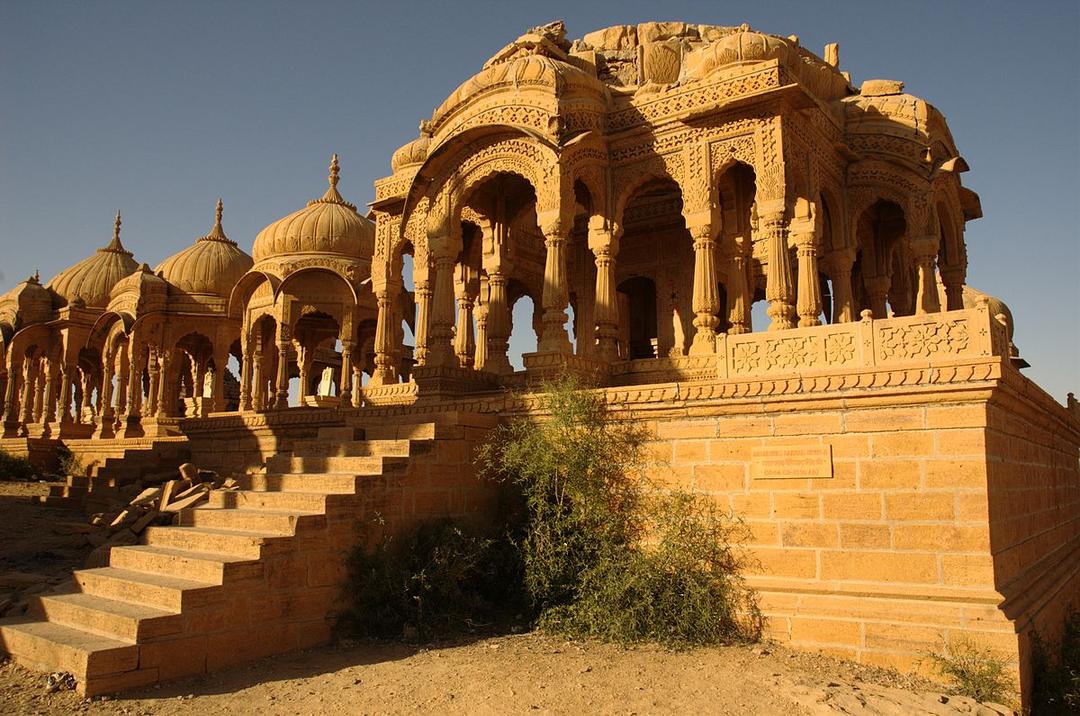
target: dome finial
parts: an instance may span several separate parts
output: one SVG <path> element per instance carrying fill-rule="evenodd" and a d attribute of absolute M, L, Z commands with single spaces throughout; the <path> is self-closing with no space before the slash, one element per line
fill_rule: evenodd
<path fill-rule="evenodd" d="M 338 158 L 338 156 L 335 152 L 332 156 L 331 163 L 329 169 L 329 184 L 332 189 L 336 189 L 339 181 L 339 176 L 340 172 Z"/>
<path fill-rule="evenodd" d="M 124 250 L 120 240 L 120 233 L 122 222 L 120 209 L 118 210 L 115 218 L 113 238 L 106 248 L 106 250 L 117 252 L 123 252 Z"/>
<path fill-rule="evenodd" d="M 220 197 L 216 202 L 215 218 L 215 222 L 209 234 L 199 240 L 214 241 L 229 241 L 223 229 L 222 223 L 223 209 L 223 202 Z"/>

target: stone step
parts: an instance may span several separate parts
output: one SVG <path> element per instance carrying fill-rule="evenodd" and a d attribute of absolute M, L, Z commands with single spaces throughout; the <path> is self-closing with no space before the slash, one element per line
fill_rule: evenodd
<path fill-rule="evenodd" d="M 376 475 L 382 473 L 384 461 L 403 458 L 386 458 L 378 456 L 296 456 L 289 453 L 281 453 L 267 461 L 267 469 L 272 472 L 291 473 L 320 473 L 324 472 L 341 473 L 351 473 L 357 475 Z"/>
<path fill-rule="evenodd" d="M 333 427 L 319 427 L 317 433 L 317 440 L 321 441 L 338 442 L 355 440 L 356 436 L 356 429 L 350 426 L 337 426 Z"/>
<path fill-rule="evenodd" d="M 254 510 L 282 510 L 308 513 L 325 514 L 329 495 L 323 492 L 273 492 L 248 490 L 224 491 L 218 490 L 210 493 L 206 507 L 231 508 Z"/>
<path fill-rule="evenodd" d="M 352 495 L 356 493 L 359 483 L 368 478 L 349 473 L 326 473 L 288 474 L 272 473 L 270 474 L 245 476 L 241 483 L 252 491 L 289 492 L 297 492 Z"/>
<path fill-rule="evenodd" d="M 120 601 L 129 601 L 164 610 L 175 611 L 212 604 L 222 598 L 221 586 L 209 582 L 133 570 L 111 566 L 107 567 L 75 571 L 74 576 L 76 584 L 86 593 Z"/>
<path fill-rule="evenodd" d="M 426 423 L 417 423 L 394 425 L 365 426 L 364 433 L 366 439 L 371 440 L 424 439 L 434 439 L 436 435 L 436 424 L 432 422 Z"/>
<path fill-rule="evenodd" d="M 264 548 L 288 538 L 284 536 L 261 532 L 226 529 L 174 526 L 155 526 L 147 529 L 144 534 L 146 544 L 198 552 L 205 552 L 253 559 L 257 559 L 263 554 Z"/>
<path fill-rule="evenodd" d="M 0 622 L 0 642 L 2 649 L 26 665 L 48 671 L 68 671 L 80 681 L 94 676 L 136 670 L 138 662 L 138 648 L 134 643 L 110 638 L 68 626 L 46 621 L 36 621 L 21 616 L 18 620 L 7 620 Z"/>
<path fill-rule="evenodd" d="M 45 618 L 51 622 L 125 641 L 142 641 L 180 633 L 183 627 L 183 619 L 181 613 L 157 609 L 128 601 L 116 600 L 79 592 L 35 597 L 27 613 Z"/>
<path fill-rule="evenodd" d="M 200 507 L 184 511 L 179 517 L 179 525 L 184 526 L 239 530 L 287 536 L 295 535 L 298 528 L 315 529 L 325 527 L 326 522 L 325 515 L 321 513 L 289 510 Z"/>
<path fill-rule="evenodd" d="M 372 456 L 407 457 L 412 454 L 417 454 L 428 441 L 414 440 L 354 440 L 345 442 L 313 441 L 295 441 L 291 452 L 294 457 L 367 457 Z"/>
<path fill-rule="evenodd" d="M 208 584 L 217 584 L 259 576 L 262 572 L 262 566 L 257 560 L 233 555 L 168 547 L 157 544 L 114 547 L 110 552 L 110 565 L 121 569 L 192 580 Z"/>

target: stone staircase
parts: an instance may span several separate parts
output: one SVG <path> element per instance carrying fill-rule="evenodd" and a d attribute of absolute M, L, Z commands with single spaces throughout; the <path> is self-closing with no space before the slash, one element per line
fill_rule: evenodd
<path fill-rule="evenodd" d="M 23 617 L 0 621 L 0 648 L 31 669 L 72 672 L 82 695 L 109 693 L 206 672 L 275 654 L 328 642 L 332 633 L 330 617 L 339 598 L 347 554 L 357 541 L 357 521 L 365 514 L 385 510 L 393 520 L 402 500 L 401 484 L 413 457 L 432 451 L 434 423 L 364 429 L 348 427 L 321 428 L 316 439 L 296 442 L 292 451 L 271 457 L 262 472 L 244 477 L 241 491 L 215 491 L 208 503 L 179 514 L 175 525 L 147 528 L 141 545 L 112 548 L 107 567 L 75 571 L 71 585 L 61 593 L 38 597 Z"/>
<path fill-rule="evenodd" d="M 135 482 L 147 474 L 168 472 L 175 477 L 177 467 L 190 459 L 190 450 L 186 438 L 162 438 L 153 440 L 146 446 L 132 447 L 120 446 L 113 455 L 101 455 L 88 467 L 86 475 L 68 476 L 64 485 L 51 486 L 49 494 L 38 499 L 46 505 L 79 507 L 90 513 L 103 510 L 113 501 L 119 498 L 119 488 Z M 78 452 L 85 457 L 83 450 Z"/>

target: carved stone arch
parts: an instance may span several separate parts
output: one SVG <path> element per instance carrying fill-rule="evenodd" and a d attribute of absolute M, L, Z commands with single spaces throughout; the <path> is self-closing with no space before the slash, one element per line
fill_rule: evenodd
<path fill-rule="evenodd" d="M 270 286 L 272 294 L 276 296 L 278 289 L 282 282 L 281 278 L 269 272 L 258 270 L 252 270 L 243 276 L 233 288 L 230 294 L 227 313 L 227 317 L 235 319 L 241 319 L 252 294 L 262 284 L 267 282 Z"/>
<path fill-rule="evenodd" d="M 433 200 L 441 194 L 447 184 L 460 185 L 478 172 L 483 173 L 482 167 L 487 164 L 502 162 L 516 167 L 513 173 L 520 173 L 533 185 L 539 198 L 551 190 L 547 183 L 554 181 L 554 194 L 558 194 L 558 148 L 545 137 L 519 128 L 502 125 L 489 125 L 468 130 L 441 144 L 430 153 L 414 177 L 407 193 L 402 211 L 403 225 L 407 225 L 416 209 L 424 198 Z"/>
<path fill-rule="evenodd" d="M 277 288 L 276 295 L 276 303 L 280 303 L 281 296 L 287 295 L 292 284 L 302 281 L 310 274 L 319 273 L 325 273 L 337 277 L 347 287 L 348 293 L 343 297 L 352 299 L 352 305 L 357 305 L 359 301 L 357 289 L 353 282 L 333 266 L 310 266 L 289 273 Z M 298 303 L 308 300 L 303 297 L 298 296 L 293 299 Z"/>
<path fill-rule="evenodd" d="M 681 195 L 683 191 L 682 173 L 683 165 L 681 156 L 673 155 L 655 155 L 646 160 L 615 171 L 612 178 L 614 199 L 612 220 L 619 229 L 623 226 L 623 217 L 627 204 L 637 190 L 650 181 L 657 180 L 670 180 L 678 186 Z"/>

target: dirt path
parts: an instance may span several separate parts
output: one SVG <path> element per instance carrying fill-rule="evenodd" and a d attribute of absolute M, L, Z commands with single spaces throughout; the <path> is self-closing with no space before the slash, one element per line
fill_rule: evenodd
<path fill-rule="evenodd" d="M 473 643 L 429 648 L 368 642 L 318 649 L 265 660 L 245 667 L 107 699 L 87 701 L 70 692 L 44 693 L 44 677 L 10 663 L 0 666 L 0 714 L 229 714 L 372 714 L 381 713 L 495 714 L 539 713 L 563 714 L 708 713 L 763 714 L 994 714 L 1002 711 L 986 709 L 965 698 L 945 697 L 925 682 L 913 682 L 893 674 L 823 657 L 796 653 L 777 647 L 731 647 L 672 653 L 654 648 L 622 649 L 608 645 L 571 643 L 535 634 L 488 638 Z"/>

